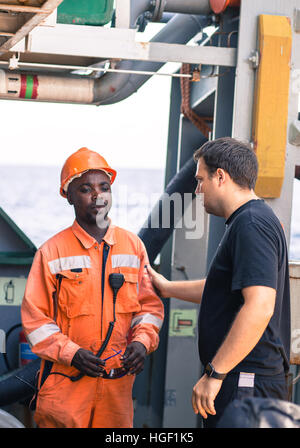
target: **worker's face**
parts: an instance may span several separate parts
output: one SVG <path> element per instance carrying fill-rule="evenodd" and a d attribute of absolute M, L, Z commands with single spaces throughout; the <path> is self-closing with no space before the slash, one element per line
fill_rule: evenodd
<path fill-rule="evenodd" d="M 222 182 L 220 185 L 220 174 L 218 169 L 215 174 L 210 174 L 203 158 L 199 158 L 197 165 L 196 173 L 195 177 L 197 181 L 197 186 L 194 194 L 203 194 L 203 205 L 207 213 L 213 214 L 217 216 L 222 216 L 221 205 L 222 192 L 221 188 Z"/>
<path fill-rule="evenodd" d="M 96 170 L 89 170 L 80 177 L 73 180 L 69 186 L 68 191 L 68 200 L 70 204 L 74 206 L 76 218 L 79 222 L 83 222 L 89 224 L 96 224 L 100 227 L 104 225 L 112 204 L 112 200 L 110 180 L 108 176 L 104 172 Z"/>

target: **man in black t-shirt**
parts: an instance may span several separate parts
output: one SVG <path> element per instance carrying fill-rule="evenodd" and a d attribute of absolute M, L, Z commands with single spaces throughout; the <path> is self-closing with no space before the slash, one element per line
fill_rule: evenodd
<path fill-rule="evenodd" d="M 206 279 L 191 281 L 169 281 L 148 267 L 153 283 L 160 292 L 162 297 L 175 297 L 183 300 L 201 304 L 199 316 L 199 357 L 205 368 L 205 372 L 193 389 L 192 401 L 194 412 L 203 415 L 205 427 L 215 427 L 225 408 L 233 399 L 254 396 L 283 399 L 287 400 L 287 390 L 285 377 L 289 369 L 290 341 L 290 301 L 288 260 L 286 240 L 282 226 L 270 207 L 255 195 L 254 190 L 257 177 L 258 167 L 256 156 L 251 147 L 231 138 L 223 138 L 207 143 L 197 150 L 194 157 L 197 163 L 196 178 L 198 182 L 196 194 L 202 194 L 205 211 L 226 219 L 225 232 L 210 266 Z"/>

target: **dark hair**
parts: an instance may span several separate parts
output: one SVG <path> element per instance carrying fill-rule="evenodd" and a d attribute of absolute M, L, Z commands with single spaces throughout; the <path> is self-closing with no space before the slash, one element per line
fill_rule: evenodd
<path fill-rule="evenodd" d="M 210 141 L 207 142 L 194 153 L 194 159 L 196 162 L 201 158 L 203 158 L 208 170 L 210 176 L 214 174 L 218 168 L 224 169 L 235 183 L 244 188 L 254 189 L 257 178 L 258 170 L 258 164 L 256 155 L 250 145 L 229 137 L 225 137 Z"/>

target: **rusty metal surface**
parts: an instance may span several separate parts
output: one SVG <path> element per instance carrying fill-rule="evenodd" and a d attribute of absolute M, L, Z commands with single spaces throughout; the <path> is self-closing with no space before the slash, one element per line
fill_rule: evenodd
<path fill-rule="evenodd" d="M 292 354 L 290 358 L 290 364 L 293 365 L 300 365 L 300 354 L 298 355 Z"/>

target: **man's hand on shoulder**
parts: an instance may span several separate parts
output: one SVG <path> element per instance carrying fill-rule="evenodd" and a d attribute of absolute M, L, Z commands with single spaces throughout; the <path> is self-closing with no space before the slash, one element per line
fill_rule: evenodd
<path fill-rule="evenodd" d="M 168 297 L 168 287 L 170 283 L 165 277 L 157 272 L 148 264 L 146 267 L 151 281 L 153 286 L 156 290 L 159 296 L 164 298 Z"/>

